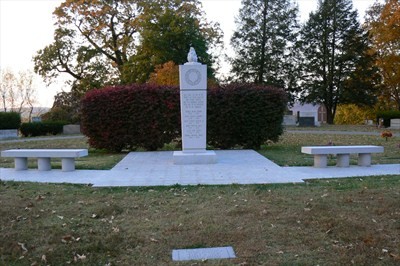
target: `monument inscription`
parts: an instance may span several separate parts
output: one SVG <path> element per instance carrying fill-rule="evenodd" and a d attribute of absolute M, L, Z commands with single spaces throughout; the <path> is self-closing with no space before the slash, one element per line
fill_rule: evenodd
<path fill-rule="evenodd" d="M 183 135 L 184 139 L 191 138 L 201 141 L 206 134 L 206 128 L 201 125 L 206 124 L 206 119 L 205 114 L 203 111 L 203 107 L 205 104 L 206 98 L 203 92 L 193 91 L 183 93 L 181 105 L 185 112 L 182 113 L 183 131 Z"/>

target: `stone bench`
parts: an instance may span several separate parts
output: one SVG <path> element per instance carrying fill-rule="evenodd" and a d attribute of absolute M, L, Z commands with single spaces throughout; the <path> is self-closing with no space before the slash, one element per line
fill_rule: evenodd
<path fill-rule="evenodd" d="M 306 154 L 310 154 L 314 155 L 314 167 L 321 168 L 327 167 L 327 155 L 332 154 L 337 155 L 337 167 L 349 167 L 350 158 L 350 154 L 358 154 L 358 166 L 371 166 L 371 153 L 382 153 L 385 149 L 381 146 L 363 145 L 361 146 L 308 146 L 302 147 L 301 152 Z"/>
<path fill-rule="evenodd" d="M 86 149 L 14 149 L 12 150 L 6 150 L 1 152 L 1 157 L 13 157 L 15 164 L 15 170 L 27 170 L 28 168 L 27 158 L 38 158 L 38 171 L 47 171 L 51 170 L 50 158 L 61 158 L 62 166 L 62 171 L 75 171 L 75 158 L 87 156 L 89 151 Z"/>

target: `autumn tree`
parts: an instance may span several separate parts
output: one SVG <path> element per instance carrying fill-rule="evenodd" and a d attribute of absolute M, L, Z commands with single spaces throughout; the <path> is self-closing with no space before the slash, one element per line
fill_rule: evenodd
<path fill-rule="evenodd" d="M 375 79 L 373 64 L 373 54 L 369 54 L 369 45 L 367 36 L 363 31 L 358 21 L 357 12 L 353 8 L 351 0 L 320 0 L 316 11 L 311 13 L 309 18 L 303 27 L 299 44 L 302 60 L 301 68 L 302 72 L 301 84 L 302 88 L 301 97 L 303 101 L 323 104 L 327 110 L 327 123 L 333 124 L 336 111 L 338 105 L 351 102 L 373 104 L 374 100 L 374 94 L 370 91 L 375 89 L 374 84 L 375 81 L 368 81 L 368 77 Z"/>
<path fill-rule="evenodd" d="M 155 70 L 156 66 L 161 65 L 170 61 L 177 65 L 187 62 L 187 54 L 190 47 L 194 47 L 198 56 L 199 63 L 207 64 L 209 77 L 214 77 L 215 57 L 212 56 L 212 51 L 216 49 L 221 49 L 222 45 L 222 34 L 218 24 L 207 22 L 204 14 L 201 10 L 201 3 L 197 0 L 178 0 L 174 1 L 164 0 L 147 0 L 143 6 L 143 11 L 138 21 L 139 41 L 136 54 L 129 59 L 131 66 L 125 76 L 133 82 L 141 83 L 146 82 L 149 78 L 151 73 Z"/>
<path fill-rule="evenodd" d="M 169 61 L 161 65 L 157 65 L 154 72 L 150 74 L 150 77 L 148 82 L 151 84 L 164 85 L 168 85 L 172 86 L 175 85 L 179 85 L 179 67 L 173 61 Z"/>
<path fill-rule="evenodd" d="M 37 52 L 34 58 L 35 72 L 41 75 L 48 84 L 62 73 L 67 73 L 72 79 L 70 86 L 79 93 L 83 93 L 90 89 L 102 87 L 108 84 L 115 84 L 137 82 L 146 82 L 156 65 L 172 61 L 177 64 L 183 61 L 177 55 L 185 55 L 189 49 L 190 45 L 197 46 L 200 58 L 207 59 L 203 62 L 212 62 L 206 54 L 210 46 L 208 42 L 215 40 L 212 36 L 213 28 L 204 22 L 201 14 L 199 0 L 177 0 L 173 1 L 161 0 L 156 1 L 144 0 L 91 0 L 87 1 L 67 0 L 54 11 L 56 28 L 53 42 Z"/>
<path fill-rule="evenodd" d="M 385 106 L 395 108 L 400 111 L 400 2 L 397 0 L 386 0 L 385 3 L 376 2 L 367 12 L 365 25 L 369 31 L 373 46 L 373 52 L 377 53 L 376 65 L 379 69 L 382 80 L 380 93 L 381 103 Z"/>
<path fill-rule="evenodd" d="M 296 70 L 294 63 L 294 46 L 299 28 L 297 18 L 298 8 L 289 0 L 242 0 L 242 6 L 236 19 L 236 29 L 231 39 L 231 44 L 234 50 L 235 54 L 231 61 L 232 67 L 233 79 L 237 81 L 258 83 L 278 86 L 287 89 L 293 89 Z"/>
<path fill-rule="evenodd" d="M 56 28 L 53 43 L 38 51 L 34 58 L 35 72 L 41 75 L 49 83 L 61 73 L 68 73 L 72 78 L 76 89 L 85 91 L 92 88 L 103 86 L 108 83 L 123 82 L 121 74 L 130 56 L 135 53 L 136 49 L 135 43 L 137 30 L 137 18 L 142 9 L 136 1 L 130 0 L 107 1 L 103 0 L 78 1 L 73 0 L 67 0 L 54 11 Z"/>

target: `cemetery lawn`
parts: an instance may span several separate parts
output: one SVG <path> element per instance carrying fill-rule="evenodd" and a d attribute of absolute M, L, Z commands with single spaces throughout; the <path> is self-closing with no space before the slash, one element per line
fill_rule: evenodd
<path fill-rule="evenodd" d="M 386 140 L 380 136 L 372 135 L 344 135 L 328 133 L 324 134 L 298 133 L 285 132 L 277 143 L 270 143 L 263 145 L 258 152 L 269 159 L 281 166 L 313 166 L 313 155 L 301 154 L 301 147 L 311 145 L 327 145 L 330 141 L 335 145 L 373 145 L 384 146 L 385 152 L 372 154 L 372 164 L 396 164 L 400 162 L 400 138 L 395 136 Z M 93 149 L 88 146 L 86 138 L 79 139 L 62 139 L 29 141 L 23 142 L 0 142 L 0 150 L 24 148 L 85 148 L 89 149 L 89 157 L 76 158 L 76 169 L 87 169 L 106 170 L 110 169 L 118 163 L 128 152 L 116 153 L 110 153 L 105 151 Z M 376 127 L 366 126 L 323 125 L 325 126 L 312 128 L 312 130 L 344 131 L 373 132 L 380 132 L 384 130 L 374 131 Z M 0 166 L 10 168 L 14 167 L 14 163 L 12 158 L 4 158 L 0 157 Z M 61 169 L 61 159 L 52 159 L 52 168 L 57 169 Z M 181 148 L 177 147 L 173 144 L 169 144 L 164 146 L 164 150 L 180 150 Z M 37 163 L 37 159 L 28 159 L 29 164 L 29 168 L 35 168 Z M 357 155 L 351 155 L 351 164 L 357 164 Z M 310 128 L 287 128 L 290 130 L 310 130 Z M 331 157 L 328 164 L 335 165 L 335 157 Z M 400 133 L 400 129 L 392 132 L 395 133 Z"/>
<path fill-rule="evenodd" d="M 95 188 L 83 185 L 0 182 L 0 265 L 225 265 L 400 265 L 400 175 L 373 177 L 308 181 L 304 184 L 268 185 L 184 186 L 141 188 Z M 233 246 L 237 259 L 181 262 L 172 262 L 172 250 L 185 248 Z"/>
<path fill-rule="evenodd" d="M 400 138 L 395 136 L 386 140 L 380 136 L 374 135 L 355 135 L 325 134 L 310 134 L 285 132 L 281 137 L 279 142 L 275 143 L 270 143 L 267 145 L 263 145 L 261 150 L 257 151 L 280 166 L 313 166 L 313 156 L 301 153 L 301 146 L 311 146 L 326 145 L 330 142 L 337 146 L 342 145 L 375 145 L 384 147 L 384 153 L 378 153 L 372 154 L 372 164 L 396 164 L 400 163 Z M 350 164 L 357 165 L 357 154 L 350 155 Z M 328 159 L 328 165 L 335 165 L 336 163 L 334 156 L 330 156 Z"/>
<path fill-rule="evenodd" d="M 0 265 L 214 265 L 400 265 L 400 175 L 324 180 L 310 180 L 303 184 L 269 185 L 193 186 L 154 187 L 150 188 L 94 188 L 89 186 L 64 184 L 43 184 L 0 181 Z M 372 155 L 373 163 L 400 163 L 400 138 L 394 137 L 386 141 L 378 136 L 301 134 L 285 132 L 280 142 L 263 146 L 259 152 L 280 165 L 313 165 L 312 157 L 299 152 L 302 145 L 324 145 L 331 141 L 336 145 L 384 145 L 385 153 Z M 85 140 L 81 139 L 32 141 L 14 143 L 0 142 L 0 150 L 16 148 L 88 148 L 89 156 L 77 159 L 77 169 L 110 169 L 127 154 L 125 153 L 110 153 L 89 148 Z M 211 247 L 232 246 L 237 255 L 237 259 L 181 262 L 172 262 L 172 249 Z M 9 158 L 0 158 L 1 167 L 13 167 L 13 160 Z M 52 160 L 53 168 L 60 168 L 60 161 Z M 36 161 L 32 160 L 29 167 L 35 167 Z"/>

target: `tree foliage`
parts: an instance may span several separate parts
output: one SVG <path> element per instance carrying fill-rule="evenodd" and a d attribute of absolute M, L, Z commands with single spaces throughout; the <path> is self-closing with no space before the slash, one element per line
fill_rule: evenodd
<path fill-rule="evenodd" d="M 161 65 L 157 65 L 154 72 L 150 74 L 149 83 L 152 84 L 161 85 L 165 85 L 178 86 L 179 84 L 179 67 L 173 61 L 169 61 Z"/>
<path fill-rule="evenodd" d="M 83 91 L 109 83 L 113 83 L 119 81 L 129 56 L 136 51 L 135 39 L 137 31 L 136 19 L 141 9 L 134 1 L 128 0 L 111 1 L 99 0 L 81 1 L 67 0 L 54 11 L 56 19 L 56 27 L 53 43 L 38 51 L 34 58 L 35 66 L 35 72 L 39 74 L 49 83 L 61 73 L 67 73 L 74 79 L 75 88 Z"/>
<path fill-rule="evenodd" d="M 235 52 L 235 56 L 231 61 L 234 79 L 238 81 L 272 85 L 287 89 L 294 89 L 294 76 L 295 72 L 293 43 L 295 43 L 299 26 L 297 20 L 298 8 L 289 0 L 243 0 L 239 15 L 236 20 L 236 30 L 233 35 L 231 41 L 232 46 Z"/>
<path fill-rule="evenodd" d="M 376 117 L 376 113 L 374 109 L 369 107 L 361 107 L 355 104 L 342 104 L 337 107 L 337 112 L 335 118 L 335 124 L 337 124 L 360 125 L 365 124 L 366 120 L 374 120 Z"/>
<path fill-rule="evenodd" d="M 208 73 L 209 77 L 214 77 L 214 67 L 215 59 L 212 55 L 211 50 L 222 47 L 222 34 L 218 24 L 211 24 L 207 23 L 198 0 L 189 0 L 185 1 L 179 0 L 171 1 L 167 0 L 145 1 L 146 2 L 138 22 L 140 35 L 136 54 L 129 59 L 131 65 L 126 74 L 126 79 L 130 79 L 132 82 L 141 83 L 146 82 L 156 66 L 171 61 L 177 65 L 187 62 L 187 53 L 191 46 L 195 48 L 199 61 L 208 66 Z"/>
<path fill-rule="evenodd" d="M 327 122 L 332 125 L 338 104 L 356 101 L 359 103 L 373 104 L 373 93 L 370 91 L 374 89 L 372 80 L 374 77 L 374 70 L 372 64 L 373 55 L 368 53 L 368 40 L 357 20 L 357 11 L 353 10 L 352 4 L 350 0 L 320 0 L 316 11 L 311 13 L 309 19 L 305 24 L 301 32 L 301 40 L 299 44 L 301 48 L 302 66 L 302 100 L 308 102 L 314 102 L 322 104 L 327 108 Z"/>
<path fill-rule="evenodd" d="M 400 110 L 400 2 L 397 0 L 387 0 L 384 4 L 377 2 L 367 11 L 366 20 L 366 26 L 369 31 L 373 46 L 373 50 L 377 55 L 376 65 L 379 69 L 382 80 L 380 97 L 384 105 Z"/>
<path fill-rule="evenodd" d="M 219 41 L 220 35 L 217 26 L 206 24 L 200 10 L 201 6 L 197 0 L 177 0 L 173 1 L 161 0 L 156 1 L 144 0 L 67 0 L 54 11 L 56 26 L 53 43 L 38 51 L 34 58 L 35 72 L 41 75 L 48 84 L 62 73 L 67 73 L 72 79 L 71 87 L 81 93 L 93 88 L 99 88 L 109 84 L 124 84 L 134 82 L 146 82 L 156 66 L 171 61 L 177 64 L 182 63 L 191 45 L 195 47 L 204 63 L 213 63 L 212 57 L 208 55 L 211 46 L 210 42 Z"/>
<path fill-rule="evenodd" d="M 70 92 L 65 92 L 63 91 L 58 93 L 54 96 L 54 100 L 53 105 L 50 111 L 41 116 L 44 121 L 64 121 L 72 124 L 80 122 L 80 114 L 81 104 L 80 102 L 83 95 L 73 88 Z"/>

